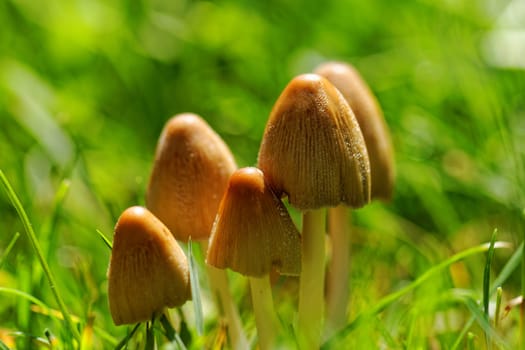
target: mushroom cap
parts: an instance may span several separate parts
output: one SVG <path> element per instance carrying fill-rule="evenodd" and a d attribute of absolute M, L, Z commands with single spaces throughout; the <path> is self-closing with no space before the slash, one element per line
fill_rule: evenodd
<path fill-rule="evenodd" d="M 368 156 L 364 140 L 358 124 L 347 102 L 338 90 L 327 79 L 315 74 L 305 74 L 296 77 L 288 84 L 276 102 L 268 120 L 258 156 L 258 165 L 264 173 L 268 182 L 278 195 L 287 195 L 291 204 L 302 210 L 317 209 L 322 207 L 335 206 L 343 203 L 355 208 L 360 207 L 370 201 L 370 170 Z"/>
<path fill-rule="evenodd" d="M 231 176 L 227 189 L 221 202 L 217 217 L 212 230 L 207 255 L 207 263 L 220 269 L 228 268 L 247 276 L 260 277 L 275 269 L 282 275 L 299 275 L 301 268 L 301 239 L 298 231 L 291 219 L 286 208 L 279 198 L 274 194 L 265 181 L 262 171 L 256 168 L 249 167 L 240 169 Z"/>
<path fill-rule="evenodd" d="M 160 311 L 165 307 L 175 307 L 181 305 L 190 298 L 191 291 L 187 258 L 175 239 L 166 226 L 144 207 L 135 206 L 127 209 L 122 213 L 116 225 L 108 274 L 108 290 L 109 306 L 113 320 L 116 325 L 127 324 L 150 320 L 153 314 Z"/>
<path fill-rule="evenodd" d="M 146 195 L 146 205 L 170 230 L 177 239 L 187 242 L 190 237 L 194 240 L 208 239 L 219 204 L 230 176 L 236 168 L 234 159 L 228 147 L 220 137 L 203 119 L 194 114 L 187 113 L 174 116 L 166 123 L 158 142 L 154 163 Z"/>
<path fill-rule="evenodd" d="M 332 83 L 343 95 L 351 107 L 358 122 L 364 137 L 369 157 L 372 181 L 371 186 L 371 195 L 373 199 L 378 198 L 378 199 L 389 200 L 392 196 L 395 173 L 393 161 L 393 148 L 388 129 L 380 106 L 367 84 L 355 68 L 348 64 L 340 62 L 327 62 L 317 67 L 314 72 L 324 77 Z"/>

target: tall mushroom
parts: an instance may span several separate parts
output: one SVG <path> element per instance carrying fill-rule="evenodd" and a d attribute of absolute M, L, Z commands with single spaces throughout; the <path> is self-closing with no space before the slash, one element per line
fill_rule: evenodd
<path fill-rule="evenodd" d="M 327 80 L 316 74 L 305 74 L 294 78 L 283 91 L 274 106 L 266 126 L 258 157 L 258 165 L 267 177 L 269 185 L 281 196 L 286 195 L 292 205 L 303 211 L 302 246 L 302 269 L 299 294 L 298 337 L 301 349 L 313 349 L 319 346 L 323 315 L 323 295 L 325 260 L 325 211 L 323 207 L 338 206 L 341 202 L 358 208 L 370 200 L 370 172 L 368 156 L 362 134 L 351 110 L 341 93 Z"/>
<path fill-rule="evenodd" d="M 317 67 L 314 72 L 326 78 L 342 93 L 353 111 L 364 137 L 370 161 L 371 185 L 371 199 L 391 200 L 394 180 L 393 149 L 387 126 L 380 106 L 367 84 L 355 68 L 348 64 L 340 62 L 327 62 Z M 349 256 L 350 242 L 350 232 L 351 211 L 345 206 L 340 206 L 335 208 L 331 208 L 328 213 L 329 230 L 332 246 L 332 253 L 327 280 L 327 325 L 330 331 L 338 329 L 345 324 L 347 317 L 347 309 L 349 293 L 350 260 Z"/>
<path fill-rule="evenodd" d="M 184 253 L 166 226 L 149 211 L 142 207 L 135 206 L 127 209 L 122 213 L 116 224 L 108 274 L 108 295 L 110 310 L 115 325 L 128 324 L 151 320 L 153 315 L 160 312 L 166 307 L 174 307 L 179 306 L 189 299 L 191 294 L 188 263 Z"/>
<path fill-rule="evenodd" d="M 208 240 L 216 213 L 230 176 L 236 168 L 235 161 L 228 147 L 203 119 L 194 114 L 187 113 L 174 116 L 166 124 L 159 139 L 146 196 L 146 206 L 168 226 L 176 238 L 185 242 L 190 239 L 201 241 L 201 247 L 206 253 Z M 206 266 L 211 288 L 218 297 L 220 304 L 219 309 L 223 311 L 227 322 L 230 342 L 233 349 L 244 349 L 249 345 L 243 331 L 238 312 L 229 290 L 227 276 L 224 271 Z"/>
<path fill-rule="evenodd" d="M 342 62 L 327 62 L 317 67 L 314 72 L 330 81 L 343 95 L 353 112 L 363 135 L 369 156 L 371 179 L 371 198 L 389 201 L 392 195 L 395 177 L 393 148 L 389 132 L 380 105 L 365 81 L 354 67 Z"/>
<path fill-rule="evenodd" d="M 222 200 L 212 232 L 207 258 L 207 263 L 218 268 L 229 268 L 244 275 L 249 277 L 252 297 L 260 348 L 265 349 L 271 349 L 275 347 L 275 342 L 278 335 L 279 322 L 273 306 L 273 301 L 269 278 L 270 271 L 274 268 L 282 275 L 300 275 L 300 255 L 301 251 L 300 236 L 289 215 L 284 205 L 268 186 L 262 172 L 256 168 L 242 168 L 235 172 L 231 177 L 226 191 Z"/>

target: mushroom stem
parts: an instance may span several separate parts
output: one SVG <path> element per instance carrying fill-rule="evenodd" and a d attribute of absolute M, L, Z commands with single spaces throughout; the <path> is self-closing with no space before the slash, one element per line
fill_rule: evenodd
<path fill-rule="evenodd" d="M 341 327 L 346 323 L 348 302 L 349 298 L 349 284 L 350 262 L 349 254 L 350 240 L 350 228 L 351 212 L 349 208 L 343 205 L 328 209 L 328 229 L 331 242 L 331 252 L 332 252 L 327 275 L 326 316 L 326 328 L 329 333 L 335 331 Z"/>
<path fill-rule="evenodd" d="M 269 275 L 265 275 L 262 277 L 249 277 L 253 308 L 254 310 L 258 337 L 259 349 L 264 350 L 275 348 L 275 344 L 277 337 L 280 323 L 274 308 L 272 292 L 270 282 Z"/>
<path fill-rule="evenodd" d="M 302 244 L 302 270 L 300 278 L 299 295 L 298 320 L 298 334 L 299 348 L 303 350 L 315 349 L 319 348 L 323 317 L 324 299 L 325 249 L 325 225 L 326 209 L 309 210 L 303 213 Z"/>
<path fill-rule="evenodd" d="M 249 344 L 242 327 L 239 314 L 236 306 L 229 290 L 227 275 L 226 270 L 218 269 L 212 266 L 206 264 L 206 267 L 211 290 L 218 298 L 221 310 L 221 311 L 226 319 L 228 327 L 227 326 L 231 347 L 231 349 L 240 350 L 249 348 Z M 207 242 L 203 242 L 201 247 L 205 253 L 207 250 Z"/>

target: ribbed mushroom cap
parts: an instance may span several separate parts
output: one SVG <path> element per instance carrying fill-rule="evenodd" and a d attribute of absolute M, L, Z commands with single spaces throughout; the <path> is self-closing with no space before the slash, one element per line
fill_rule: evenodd
<path fill-rule="evenodd" d="M 300 235 L 293 223 L 284 205 L 276 196 L 266 184 L 263 173 L 258 168 L 241 168 L 231 176 L 227 190 L 222 200 L 212 232 L 207 255 L 207 263 L 220 269 L 229 268 L 246 276 L 261 277 L 276 268 L 281 275 L 299 275 L 301 268 L 301 246 Z"/>
<path fill-rule="evenodd" d="M 153 314 L 160 311 L 164 308 L 179 306 L 189 299 L 191 294 L 188 265 L 186 256 L 169 230 L 153 214 L 143 207 L 134 206 L 127 209 L 123 212 L 116 224 L 108 275 L 108 295 L 111 314 L 116 325 L 133 323 L 150 320 Z"/>
<path fill-rule="evenodd" d="M 287 195 L 291 204 L 302 210 L 333 206 L 344 203 L 357 209 L 370 201 L 370 172 L 368 156 L 363 137 L 352 111 L 342 95 L 330 82 L 318 75 L 306 74 L 294 78 L 283 91 L 274 106 L 266 126 L 258 157 L 258 165 L 264 173 L 268 182 L 277 193 Z"/>
<path fill-rule="evenodd" d="M 371 194 L 373 199 L 378 198 L 385 200 L 389 200 L 392 195 L 395 174 L 393 160 L 393 149 L 388 129 L 383 116 L 383 113 L 375 97 L 366 83 L 355 68 L 348 64 L 340 62 L 327 62 L 316 68 L 314 72 L 328 79 L 342 94 L 348 102 L 355 115 L 364 137 L 369 157 L 372 182 L 371 187 Z"/>
<path fill-rule="evenodd" d="M 192 240 L 199 240 L 208 239 L 219 204 L 226 187 L 229 177 L 237 167 L 229 149 L 220 137 L 210 127 L 206 122 L 197 115 L 188 113 L 175 116 L 166 123 L 158 143 L 153 167 L 146 195 L 146 205 L 170 230 L 177 239 L 187 242 L 191 235 Z"/>

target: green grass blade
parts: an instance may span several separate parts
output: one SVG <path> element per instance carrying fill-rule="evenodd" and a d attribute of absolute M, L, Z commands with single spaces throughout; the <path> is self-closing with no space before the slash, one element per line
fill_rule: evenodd
<path fill-rule="evenodd" d="M 166 313 L 163 313 L 160 318 L 160 322 L 165 332 L 165 334 L 168 340 L 171 342 L 175 340 L 175 336 L 176 332 L 168 319 L 165 314 Z"/>
<path fill-rule="evenodd" d="M 146 324 L 146 339 L 145 350 L 154 350 L 156 346 L 154 330 L 155 316 L 154 314 L 151 321 Z"/>
<path fill-rule="evenodd" d="M 3 343 L 1 339 L 0 341 L 0 350 L 10 350 L 4 342 Z"/>
<path fill-rule="evenodd" d="M 48 339 L 40 336 L 38 336 L 24 332 L 18 331 L 11 333 L 11 334 L 16 337 L 30 340 L 30 343 L 33 349 L 34 348 L 40 349 L 42 348 L 49 349 L 53 349 L 52 344 L 49 343 Z"/>
<path fill-rule="evenodd" d="M 4 174 L 2 170 L 0 170 L 0 179 L 12 204 L 17 212 L 21 220 L 28 237 L 48 280 L 49 285 L 57 303 L 63 315 L 67 327 L 72 336 L 80 343 L 80 334 L 74 324 L 62 298 L 56 286 L 55 280 L 40 248 L 40 246 L 27 215 L 19 199 Z"/>
<path fill-rule="evenodd" d="M 25 292 L 16 289 L 4 287 L 0 287 L 0 293 L 13 295 L 16 296 L 23 298 L 29 301 L 45 310 L 50 310 L 50 307 L 45 304 L 45 303 L 33 296 Z"/>
<path fill-rule="evenodd" d="M 501 309 L 502 295 L 503 291 L 501 287 L 498 287 L 497 289 L 496 302 L 496 306 L 494 320 L 494 328 L 497 329 L 499 325 L 499 322 L 501 313 Z"/>
<path fill-rule="evenodd" d="M 489 316 L 490 286 L 490 280 L 491 264 L 493 259 L 494 253 L 494 246 L 495 240 L 497 233 L 497 229 L 495 229 L 492 235 L 487 256 L 486 263 L 484 268 L 483 281 L 483 300 L 484 312 L 486 317 L 488 321 Z"/>
<path fill-rule="evenodd" d="M 486 317 L 484 310 L 480 306 L 475 292 L 471 290 L 457 289 L 451 289 L 442 297 L 446 304 L 451 304 L 455 302 L 459 302 L 465 305 L 470 312 L 472 317 L 467 323 L 470 327 L 475 320 L 484 333 L 487 339 L 491 339 L 496 345 L 497 343 L 499 349 L 504 349 L 506 346 L 504 340 L 495 331 Z M 464 332 L 467 333 L 468 329 L 467 327 Z M 456 343 L 453 348 L 456 348 Z"/>
<path fill-rule="evenodd" d="M 383 298 L 373 307 L 367 311 L 359 315 L 351 322 L 346 326 L 331 337 L 322 345 L 322 349 L 333 349 L 339 341 L 343 339 L 360 325 L 364 321 L 373 317 L 382 311 L 388 306 L 425 282 L 431 277 L 447 268 L 452 264 L 474 255 L 485 252 L 490 248 L 490 244 L 483 244 L 468 249 L 456 254 L 431 268 L 424 273 L 418 278 L 409 284 L 397 291 L 390 294 Z M 506 242 L 494 242 L 493 249 L 510 248 L 512 245 Z"/>
<path fill-rule="evenodd" d="M 191 238 L 188 243 L 188 256 L 190 272 L 190 278 L 192 298 L 194 307 L 196 327 L 198 335 L 201 336 L 203 333 L 203 315 L 200 288 L 197 265 L 192 252 L 192 243 Z"/>
<path fill-rule="evenodd" d="M 456 350 L 460 348 L 461 343 L 466 335 L 469 334 L 469 330 L 475 321 L 475 317 L 471 316 L 462 329 L 462 330 L 454 343 L 450 349 L 451 350 Z"/>
<path fill-rule="evenodd" d="M 490 288 L 490 280 L 491 266 L 494 255 L 494 245 L 497 233 L 497 228 L 493 232 L 490 243 L 483 275 L 483 310 L 485 318 L 490 328 L 489 317 Z M 485 331 L 485 336 L 486 346 L 488 350 L 492 350 L 492 344 L 490 340 L 490 335 Z"/>
<path fill-rule="evenodd" d="M 47 339 L 48 344 L 49 344 L 51 349 L 53 349 L 53 344 L 56 343 L 56 337 L 49 329 L 45 329 L 44 331 L 45 339 Z"/>
<path fill-rule="evenodd" d="M 467 350 L 474 350 L 476 349 L 474 339 L 475 341 L 475 334 L 469 332 L 467 338 Z"/>
<path fill-rule="evenodd" d="M 510 276 L 519 265 L 520 265 L 523 252 L 524 243 L 522 243 L 511 257 L 504 266 L 499 274 L 495 279 L 493 285 L 494 285 L 490 292 L 491 296 L 497 290 L 498 286 L 501 286 Z M 473 315 L 465 324 L 456 340 L 450 349 L 451 350 L 456 350 L 460 348 L 462 342 L 467 335 L 472 325 L 475 321 L 475 317 Z"/>
<path fill-rule="evenodd" d="M 62 315 L 55 312 L 47 305 L 42 301 L 35 297 L 25 292 L 16 289 L 4 287 L 0 287 L 0 294 L 4 294 L 16 296 L 25 299 L 38 306 L 43 310 L 40 314 L 45 315 L 58 321 L 63 321 L 63 317 L 59 317 Z M 105 340 L 112 345 L 118 344 L 114 337 L 99 327 L 94 326 L 93 329 L 101 338 Z M 74 323 L 78 320 L 73 319 Z"/>
<path fill-rule="evenodd" d="M 525 245 L 524 243 L 521 243 L 520 247 L 518 248 L 505 265 L 502 269 L 500 273 L 493 282 L 493 286 L 491 290 L 491 295 L 496 291 L 497 287 L 502 286 L 504 283 L 510 276 L 519 265 L 520 265 Z"/>
<path fill-rule="evenodd" d="M 96 229 L 96 231 L 99 236 L 110 250 L 112 250 L 112 243 L 107 237 L 107 236 L 98 229 Z"/>
<path fill-rule="evenodd" d="M 50 235 L 55 229 L 62 206 L 71 186 L 71 181 L 68 179 L 64 179 L 60 184 L 55 194 L 53 201 L 52 210 L 48 220 L 43 224 L 42 231 L 44 232 L 43 237 L 49 237 Z"/>
<path fill-rule="evenodd" d="M 179 332 L 177 333 L 176 334 L 177 338 L 179 338 L 183 344 L 192 344 L 193 341 L 191 332 L 190 331 L 189 327 L 186 320 L 184 319 L 184 315 L 180 307 L 177 311 L 181 320 Z"/>
<path fill-rule="evenodd" d="M 61 210 L 64 201 L 70 189 L 71 183 L 68 179 L 63 179 L 54 195 L 52 207 L 48 216 L 47 214 L 45 221 L 43 222 L 39 231 L 39 235 L 40 249 L 45 260 L 48 261 L 52 258 L 52 254 L 57 250 L 56 243 L 57 235 L 53 234 L 56 230 L 57 224 L 59 220 Z M 38 284 L 42 281 L 43 269 L 34 269 L 32 280 Z"/>
<path fill-rule="evenodd" d="M 1 269 L 5 260 L 9 254 L 20 235 L 20 233 L 18 232 L 16 232 L 4 251 L 4 252 L 0 258 L 0 269 Z"/>
<path fill-rule="evenodd" d="M 95 326 L 94 325 L 93 329 L 100 338 L 100 339 L 104 340 L 112 346 L 116 346 L 117 345 L 117 341 L 116 338 L 115 338 L 105 330 L 99 327 Z"/>
<path fill-rule="evenodd" d="M 138 329 L 140 327 L 141 323 L 137 323 L 131 331 L 132 332 L 128 333 L 124 339 L 116 345 L 115 350 L 119 350 L 125 348 L 123 347 L 127 347 L 127 345 L 130 339 L 131 339 Z"/>
<path fill-rule="evenodd" d="M 177 333 L 168 319 L 165 313 L 163 313 L 160 318 L 160 321 L 165 332 L 165 334 L 170 343 L 178 349 L 185 350 L 186 350 L 186 345 L 185 347 L 184 343 L 178 333 Z"/>
<path fill-rule="evenodd" d="M 174 344 L 179 348 L 177 349 L 183 350 L 187 350 L 187 349 L 179 335 L 176 332 L 175 335 L 175 340 L 171 343 Z"/>
<path fill-rule="evenodd" d="M 463 301 L 471 313 L 474 317 L 478 324 L 485 334 L 486 338 L 490 339 L 498 344 L 498 349 L 506 349 L 505 343 L 503 339 L 495 332 L 490 323 L 486 317 L 485 313 L 481 310 L 477 302 L 473 299 L 469 297 L 465 297 Z"/>

